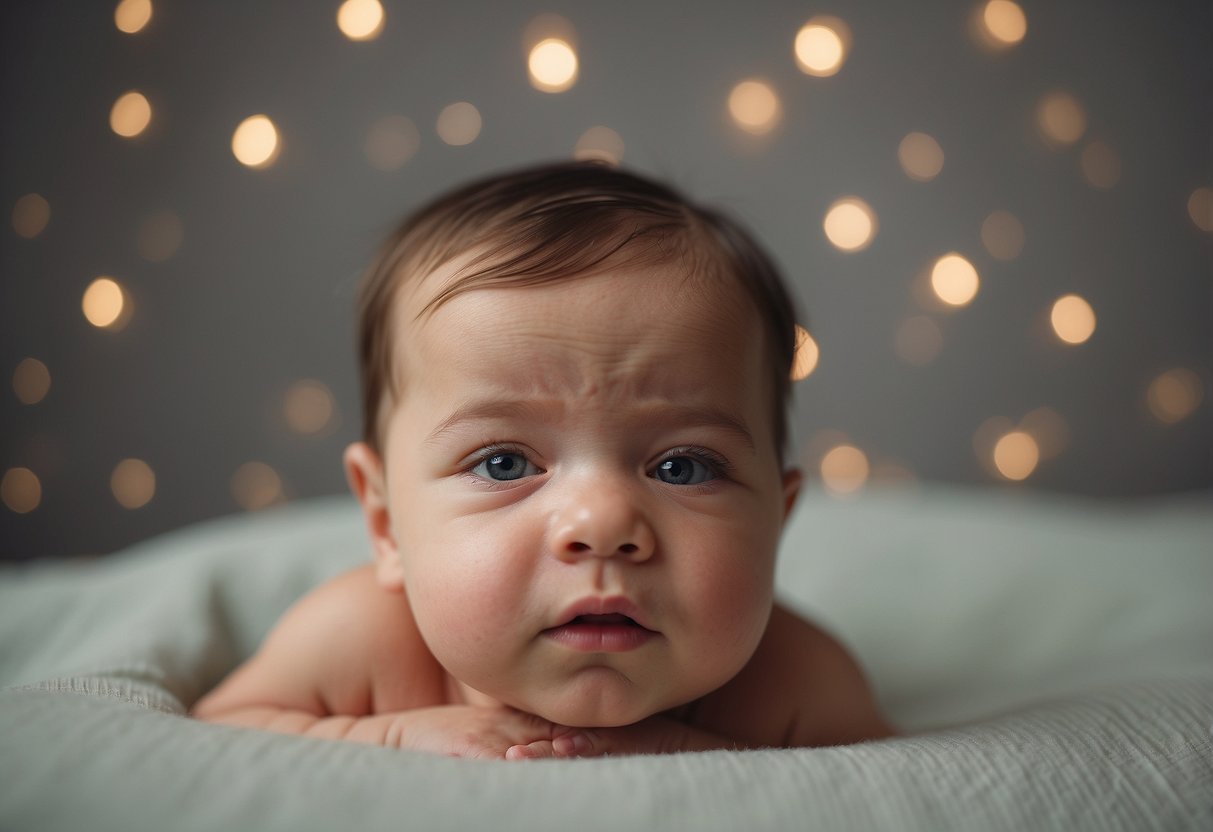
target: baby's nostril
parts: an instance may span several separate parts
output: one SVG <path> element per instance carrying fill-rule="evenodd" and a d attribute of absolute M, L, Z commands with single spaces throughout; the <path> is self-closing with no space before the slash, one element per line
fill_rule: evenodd
<path fill-rule="evenodd" d="M 627 543 L 619 547 L 619 551 L 624 554 L 630 554 L 636 552 L 638 548 L 635 544 Z"/>
<path fill-rule="evenodd" d="M 576 552 L 583 552 L 591 548 L 586 544 L 581 542 L 575 541 L 569 544 L 569 550 Z"/>

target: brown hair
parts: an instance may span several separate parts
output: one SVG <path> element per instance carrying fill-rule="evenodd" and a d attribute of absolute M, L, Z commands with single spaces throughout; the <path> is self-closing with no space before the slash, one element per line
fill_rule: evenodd
<path fill-rule="evenodd" d="M 382 453 L 383 413 L 400 391 L 393 365 L 392 310 L 401 284 L 419 279 L 457 256 L 475 253 L 453 281 L 422 310 L 422 316 L 459 294 L 476 288 L 537 285 L 591 274 L 607 265 L 679 262 L 692 274 L 737 281 L 751 299 L 764 325 L 771 376 L 776 451 L 782 452 L 786 431 L 786 411 L 796 336 L 793 303 L 771 259 L 739 224 L 715 211 L 693 204 L 672 189 L 648 179 L 596 162 L 569 162 L 532 167 L 479 180 L 432 201 L 411 215 L 388 239 L 360 285 L 358 341 L 363 403 L 363 439 L 378 453 Z"/>

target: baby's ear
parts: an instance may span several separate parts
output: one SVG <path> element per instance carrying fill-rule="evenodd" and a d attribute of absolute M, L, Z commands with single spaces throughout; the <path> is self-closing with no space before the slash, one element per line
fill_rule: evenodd
<path fill-rule="evenodd" d="M 393 532 L 382 461 L 377 453 L 363 441 L 349 444 L 344 453 L 343 459 L 347 480 L 354 495 L 359 501 L 372 547 L 378 582 L 386 589 L 399 592 L 403 590 L 403 570 L 399 553 Z"/>
<path fill-rule="evenodd" d="M 784 513 L 782 519 L 786 523 L 796 502 L 803 479 L 803 475 L 799 468 L 790 467 L 784 470 L 783 479 Z"/>

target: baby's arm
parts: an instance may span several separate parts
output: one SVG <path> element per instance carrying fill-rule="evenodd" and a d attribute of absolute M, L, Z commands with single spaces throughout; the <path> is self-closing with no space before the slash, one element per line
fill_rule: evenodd
<path fill-rule="evenodd" d="M 341 739 L 394 747 L 405 747 L 461 756 L 526 757 L 526 745 L 543 741 L 572 754 L 575 731 L 512 709 L 449 705 L 444 672 L 430 654 L 415 627 L 407 601 L 402 593 L 388 593 L 376 584 L 371 568 L 361 568 L 335 578 L 303 598 L 282 617 L 256 654 L 195 705 L 191 714 L 207 721 L 331 739 Z"/>
<path fill-rule="evenodd" d="M 846 648 L 831 635 L 782 606 L 776 604 L 762 642 L 746 667 L 729 683 L 700 702 L 692 718 L 695 725 L 736 739 L 740 745 L 787 747 L 841 745 L 893 736 L 896 732 L 881 713 L 862 670 Z"/>

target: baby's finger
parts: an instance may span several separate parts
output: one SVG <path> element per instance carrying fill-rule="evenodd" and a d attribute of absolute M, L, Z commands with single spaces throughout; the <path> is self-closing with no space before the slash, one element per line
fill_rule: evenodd
<path fill-rule="evenodd" d="M 515 745 L 508 748 L 505 755 L 506 760 L 518 760 L 552 758 L 558 756 L 555 752 L 550 741 L 542 740 L 523 745 Z"/>
<path fill-rule="evenodd" d="M 551 742 L 555 756 L 566 757 L 596 756 L 600 753 L 589 734 L 583 731 L 573 731 L 556 737 Z"/>

